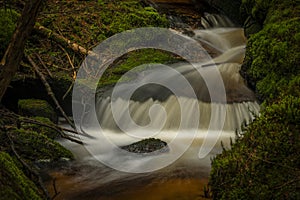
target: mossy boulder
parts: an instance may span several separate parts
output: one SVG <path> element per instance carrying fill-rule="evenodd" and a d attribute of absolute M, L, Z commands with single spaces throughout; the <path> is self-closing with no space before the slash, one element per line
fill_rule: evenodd
<path fill-rule="evenodd" d="M 137 66 L 140 71 L 145 70 L 150 68 L 146 64 L 152 63 L 152 64 L 156 63 L 160 63 L 167 64 L 175 62 L 179 60 L 178 56 L 165 51 L 154 49 L 139 49 L 141 50 L 136 50 L 128 53 L 123 56 L 117 60 L 114 64 L 105 71 L 98 83 L 98 88 L 106 86 L 110 86 L 115 84 L 123 79 L 126 81 L 134 79 L 137 75 L 139 71 L 134 68 Z M 128 75 L 131 77 L 122 77 L 122 75 L 131 70 L 132 70 Z M 144 65 L 144 68 L 140 67 L 138 66 Z"/>
<path fill-rule="evenodd" d="M 56 113 L 49 103 L 47 101 L 38 99 L 22 99 L 18 101 L 18 108 L 19 114 L 23 115 L 24 116 L 38 116 L 48 118 L 55 123 L 57 123 L 58 119 Z"/>
<path fill-rule="evenodd" d="M 155 152 L 156 153 L 161 153 L 168 152 L 169 150 L 167 143 L 159 139 L 151 138 L 147 139 L 145 139 L 123 147 L 121 148 L 129 152 L 142 154 Z"/>
<path fill-rule="evenodd" d="M 260 117 L 256 118 L 254 122 L 245 128 L 243 136 L 237 139 L 231 150 L 226 150 L 215 158 L 212 163 L 212 169 L 210 177 L 210 184 L 214 199 L 300 199 L 299 182 L 300 174 L 299 170 L 300 162 L 300 154 L 298 153 L 300 148 L 300 98 L 290 95 L 288 96 L 283 96 L 276 102 L 269 106 L 262 112 Z"/>
<path fill-rule="evenodd" d="M 37 188 L 33 182 L 25 176 L 25 175 L 22 170 L 20 170 L 10 155 L 4 152 L 0 152 L 0 199 L 7 200 L 7 199 L 24 200 L 35 200 L 42 199 Z"/>
<path fill-rule="evenodd" d="M 51 139 L 55 139 L 59 137 L 60 135 L 57 131 L 49 127 L 37 124 L 25 122 L 22 122 L 21 124 L 21 128 L 25 130 L 33 131 L 46 136 Z M 47 118 L 41 117 L 31 117 L 32 119 L 37 121 L 38 122 L 51 126 L 55 126 L 55 124 Z"/>
<path fill-rule="evenodd" d="M 263 30 L 251 36 L 247 44 L 246 58 L 242 67 L 242 71 L 244 76 L 252 87 L 255 88 L 261 100 L 277 97 L 279 93 L 288 83 L 292 79 L 300 74 L 300 70 L 299 65 L 300 55 L 299 51 L 300 47 L 300 22 L 298 17 L 283 21 L 269 24 L 264 26 Z"/>
<path fill-rule="evenodd" d="M 9 131 L 9 135 L 10 134 L 15 145 L 16 151 L 24 158 L 31 161 L 44 160 L 56 161 L 61 159 L 62 158 L 67 158 L 72 159 L 73 157 L 72 153 L 68 150 L 63 147 L 58 143 L 57 142 L 50 139 L 44 135 L 36 132 L 22 129 L 14 129 Z"/>
<path fill-rule="evenodd" d="M 299 52 L 300 46 L 299 36 L 300 28 L 299 18 L 300 6 L 296 1 L 290 0 L 283 1 L 275 0 L 259 1 L 261 0 L 243 0 L 243 4 L 248 3 L 246 13 L 258 22 L 263 26 L 262 30 L 249 36 L 246 53 L 246 57 L 241 71 L 248 83 L 253 87 L 263 103 L 263 108 L 259 116 L 238 135 L 236 142 L 230 150 L 225 150 L 212 161 L 212 170 L 210 176 L 210 186 L 214 199 L 300 199 L 299 185 L 300 175 L 299 169 L 300 163 L 299 151 L 300 147 L 300 71 L 299 64 L 300 56 Z"/>

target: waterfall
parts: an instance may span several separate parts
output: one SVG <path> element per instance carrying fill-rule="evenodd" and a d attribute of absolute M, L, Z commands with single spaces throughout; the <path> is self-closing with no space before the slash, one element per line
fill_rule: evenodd
<path fill-rule="evenodd" d="M 203 29 L 193 30 L 194 39 L 211 51 L 213 59 L 192 65 L 183 61 L 169 66 L 179 73 L 166 73 L 162 64 L 138 73 L 134 80 L 127 81 L 118 85 L 119 96 L 115 96 L 112 88 L 96 94 L 95 107 L 97 116 L 89 116 L 89 111 L 94 109 L 93 105 L 79 100 L 74 101 L 83 110 L 78 116 L 74 115 L 74 120 L 80 121 L 80 130 L 86 134 L 80 136 L 85 145 L 80 145 L 64 140 L 63 144 L 71 150 L 76 157 L 75 176 L 68 174 L 57 181 L 61 181 L 65 189 L 61 189 L 64 199 L 108 199 L 138 199 L 148 197 L 152 199 L 172 199 L 176 198 L 195 199 L 199 198 L 200 180 L 209 176 L 211 158 L 222 151 L 221 140 L 226 148 L 230 148 L 230 139 L 235 137 L 234 131 L 239 129 L 244 122 L 249 123 L 259 112 L 259 106 L 255 99 L 255 95 L 245 84 L 239 72 L 245 53 L 245 45 L 246 41 L 241 28 L 234 28 L 232 23 L 224 16 L 206 14 L 201 21 Z M 119 147 L 131 144 L 147 137 L 155 137 L 167 142 L 170 151 L 157 155 L 144 155 L 126 152 Z M 155 80 L 162 84 L 147 84 L 139 88 L 128 98 L 131 87 L 138 85 L 149 80 Z M 180 74 L 190 84 L 192 92 L 181 84 Z M 164 86 L 168 84 L 177 86 L 176 94 Z M 180 194 L 175 193 L 183 187 L 189 188 Z M 211 91 L 206 84 L 208 80 L 214 87 Z M 159 190 L 148 188 L 156 185 Z M 102 129 L 94 128 L 100 123 Z M 217 83 L 221 80 L 224 89 Z M 53 181 L 48 184 L 53 188 Z M 169 183 L 179 183 L 174 186 Z M 199 180 L 195 184 L 194 180 Z"/>
<path fill-rule="evenodd" d="M 196 157 L 202 159 L 202 167 L 208 169 L 210 165 L 209 157 L 221 151 L 220 140 L 228 147 L 230 137 L 235 137 L 235 130 L 241 130 L 241 125 L 250 123 L 259 112 L 259 106 L 252 91 L 245 84 L 239 73 L 245 54 L 245 47 L 246 39 L 241 28 L 227 27 L 221 27 L 229 24 L 227 19 L 214 16 L 209 17 L 211 26 L 216 28 L 193 30 L 193 39 L 174 30 L 164 29 L 139 29 L 135 32 L 129 31 L 111 38 L 99 45 L 94 51 L 99 53 L 100 59 L 92 57 L 84 63 L 76 78 L 88 76 L 92 80 L 99 80 L 99 75 L 106 69 L 104 65 L 112 64 L 113 60 L 134 49 L 138 43 L 137 49 L 148 48 L 156 48 L 175 53 L 187 60 L 168 65 L 160 64 L 147 64 L 136 67 L 123 75 L 120 81 L 114 86 L 110 88 L 101 88 L 96 91 L 96 82 L 86 85 L 83 90 L 80 83 L 74 85 L 73 96 L 73 112 L 76 125 L 84 134 L 80 136 L 90 154 L 97 160 L 114 169 L 126 172 L 137 173 L 150 172 L 161 169 L 177 161 L 186 151 L 192 151 L 186 159 L 191 159 L 190 155 L 194 155 L 192 163 L 197 163 Z M 158 156 L 151 153 L 144 157 L 119 148 L 149 137 L 155 137 L 167 142 L 169 152 Z M 123 51 L 122 45 L 126 46 L 127 51 Z M 212 56 L 207 53 L 208 48 Z M 90 88 L 95 91 L 90 93 Z M 83 104 L 78 104 L 80 99 Z M 113 44 L 111 49 L 109 43 Z M 203 44 L 204 48 L 198 44 Z"/>
<path fill-rule="evenodd" d="M 165 122 L 164 129 L 172 129 L 176 130 L 180 124 L 181 115 L 189 120 L 193 120 L 193 115 L 189 114 L 199 107 L 200 111 L 199 129 L 207 129 L 211 122 L 211 120 L 215 121 L 216 119 L 211 119 L 211 113 L 214 112 L 219 116 L 225 115 L 225 121 L 223 129 L 231 131 L 234 130 L 239 129 L 243 122 L 248 123 L 254 119 L 252 113 L 258 113 L 259 109 L 259 105 L 255 102 L 246 102 L 226 104 L 216 103 L 208 103 L 183 97 L 180 97 L 182 102 L 189 108 L 183 113 L 181 113 L 179 105 L 175 96 L 171 96 L 164 102 L 155 101 L 151 98 L 144 102 L 129 101 L 132 119 L 128 119 L 127 117 L 122 117 L 125 112 L 127 101 L 120 98 L 114 104 L 119 111 L 119 116 L 122 123 L 130 125 L 129 121 L 132 120 L 142 127 L 150 123 L 150 119 L 148 115 L 151 105 L 160 104 L 166 109 L 158 109 L 153 113 L 156 117 L 152 123 L 155 128 L 155 124 L 159 125 L 165 115 L 164 111 L 166 111 L 168 117 Z M 110 103 L 111 99 L 108 97 L 104 99 L 100 99 L 99 106 L 99 120 L 102 127 L 107 129 L 118 130 L 118 126 L 116 124 L 111 110 Z M 130 126 L 125 129 L 129 130 Z M 213 130 L 216 127 L 212 127 Z"/>
<path fill-rule="evenodd" d="M 149 127 L 155 129 L 160 127 L 164 121 L 163 130 L 177 130 L 183 118 L 194 123 L 194 111 L 199 109 L 199 114 L 198 129 L 206 130 L 209 126 L 211 130 L 218 130 L 220 126 L 216 125 L 219 119 L 223 117 L 225 118 L 222 130 L 231 131 L 240 130 L 242 124 L 250 122 L 259 111 L 259 106 L 255 99 L 254 93 L 245 85 L 244 81 L 239 72 L 242 61 L 244 57 L 246 40 L 243 34 L 243 29 L 239 28 L 216 28 L 204 30 L 195 30 L 195 38 L 222 53 L 207 63 L 199 63 L 196 69 L 186 63 L 178 63 L 171 66 L 178 71 L 187 79 L 196 95 L 195 99 L 187 92 L 185 88 L 178 85 L 179 91 L 176 96 L 168 89 L 159 85 L 149 84 L 137 89 L 130 99 L 124 97 L 129 90 L 135 85 L 148 79 L 162 80 L 163 85 L 166 83 L 176 85 L 179 79 L 178 75 L 169 75 L 158 67 L 154 69 L 145 70 L 136 80 L 120 84 L 118 93 L 123 94 L 113 99 L 111 98 L 112 90 L 108 91 L 97 98 L 96 109 L 98 113 L 98 119 L 102 128 L 116 131 L 120 131 L 119 124 L 126 129 L 134 131 L 137 124 L 141 129 Z M 217 84 L 214 88 L 213 94 L 209 91 L 203 78 L 199 76 L 198 69 L 202 70 L 200 74 L 213 81 L 218 81 L 218 74 L 210 70 L 211 64 L 216 64 L 224 84 L 226 95 L 226 102 L 222 102 L 221 89 Z M 160 105 L 159 109 L 152 109 L 154 105 Z M 117 113 L 114 115 L 112 111 L 112 104 Z M 210 99 L 211 94 L 218 98 Z M 187 125 L 185 129 L 195 128 Z M 180 105 L 184 105 L 185 109 L 181 109 Z M 150 114 L 154 116 L 152 120 L 149 116 Z M 127 116 L 129 111 L 130 117 Z M 217 96 L 220 95 L 220 100 Z M 134 125 L 130 122 L 133 121 Z"/>
<path fill-rule="evenodd" d="M 204 17 L 201 18 L 201 25 L 206 29 L 221 27 L 234 27 L 234 25 L 229 19 L 229 18 L 223 15 L 216 14 L 204 13 Z"/>

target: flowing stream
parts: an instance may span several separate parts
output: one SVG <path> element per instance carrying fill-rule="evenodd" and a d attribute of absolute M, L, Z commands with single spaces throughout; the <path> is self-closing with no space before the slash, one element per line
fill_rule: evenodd
<path fill-rule="evenodd" d="M 221 95 L 219 100 L 217 94 L 224 95 L 219 88 L 214 88 L 215 99 L 210 98 L 211 93 L 205 85 L 205 80 L 200 78 L 197 74 L 197 70 L 193 69 L 186 63 L 176 63 L 171 66 L 185 76 L 196 94 L 194 98 L 185 92 L 185 88 L 176 96 L 166 88 L 150 84 L 135 92 L 133 98 L 129 99 L 120 97 L 112 100 L 111 95 L 113 91 L 109 90 L 97 97 L 96 105 L 98 118 L 105 136 L 114 146 L 110 148 L 100 142 L 99 131 L 90 126 L 83 126 L 83 130 L 90 136 L 82 138 L 86 145 L 85 147 L 64 140 L 60 142 L 74 153 L 76 161 L 59 170 L 50 171 L 51 176 L 56 178 L 56 189 L 61 192 L 56 199 L 201 199 L 203 194 L 203 187 L 207 182 L 210 169 L 210 159 L 222 151 L 221 140 L 226 148 L 230 148 L 230 138 L 235 138 L 235 131 L 240 129 L 242 123 L 249 123 L 259 112 L 259 106 L 255 99 L 253 92 L 247 88 L 239 72 L 244 57 L 246 40 L 242 28 L 234 28 L 229 20 L 216 15 L 206 15 L 201 22 L 206 29 L 193 30 L 194 34 L 193 38 L 200 42 L 204 47 L 214 52 L 211 62 L 201 63 L 201 67 L 207 69 L 204 74 L 213 82 L 218 80 L 209 69 L 212 63 L 216 64 L 224 83 L 226 97 L 224 102 Z M 128 145 L 147 136 L 158 138 L 168 142 L 171 151 L 160 155 L 151 155 L 145 156 L 125 154 L 121 151 L 116 150 L 118 146 Z M 153 76 L 163 79 L 167 82 L 177 81 L 178 77 L 172 75 L 159 77 L 162 72 L 157 68 L 145 70 L 138 81 L 142 81 Z M 213 146 L 206 156 L 199 158 L 199 150 L 205 142 Z M 180 157 L 165 167 L 159 167 L 172 154 Z M 129 82 L 121 85 L 121 91 L 125 92 L 137 82 Z M 110 168 L 97 160 L 105 160 L 111 165 L 126 172 Z M 48 189 L 54 193 L 53 181 L 48 182 Z M 140 172 L 142 168 L 149 173 L 127 173 L 133 171 Z M 124 134 L 121 129 L 129 130 L 133 135 Z M 114 110 L 118 111 L 118 118 L 114 118 Z M 195 119 L 195 110 L 199 110 L 199 116 Z M 181 154 L 187 143 L 189 148 Z M 180 127 L 183 118 L 187 123 Z M 143 128 L 136 130 L 136 125 Z M 126 117 L 129 109 L 130 117 Z M 217 138 L 213 143 L 207 142 L 213 140 Z M 190 127 L 189 122 L 193 123 Z M 131 121 L 135 122 L 133 126 Z"/>

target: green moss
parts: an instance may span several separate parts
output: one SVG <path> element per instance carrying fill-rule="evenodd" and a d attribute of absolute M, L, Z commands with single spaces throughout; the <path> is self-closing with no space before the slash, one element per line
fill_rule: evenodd
<path fill-rule="evenodd" d="M 24 158 L 28 159 L 29 160 L 34 161 L 42 159 L 49 159 L 53 161 L 59 160 L 59 159 L 63 157 L 66 158 L 73 158 L 73 156 L 71 152 L 67 150 L 58 143 L 48 138 L 44 135 L 42 134 L 38 134 L 37 132 L 25 130 L 23 129 L 15 129 L 12 131 L 10 131 L 10 135 L 11 134 L 16 147 L 17 152 Z"/>
<path fill-rule="evenodd" d="M 48 118 L 52 121 L 55 122 L 57 122 L 57 116 L 55 112 L 52 107 L 48 104 L 48 102 L 44 100 L 34 99 L 22 99 L 18 101 L 18 110 L 21 115 L 28 116 L 38 116 Z"/>
<path fill-rule="evenodd" d="M 0 50 L 0 59 L 3 56 L 6 49 L 7 48 L 10 41 L 13 33 L 15 29 L 17 21 L 20 15 L 15 11 L 11 9 L 0 9 L 0 28 L 1 26 L 0 33 L 0 45 L 1 43 Z"/>
<path fill-rule="evenodd" d="M 49 1 L 50 5 L 45 9 L 50 13 L 39 18 L 41 24 L 57 32 L 65 32 L 69 39 L 78 43 L 85 47 L 89 47 L 97 44 L 107 38 L 113 35 L 133 28 L 154 26 L 155 27 L 168 27 L 168 21 L 165 16 L 161 16 L 153 7 L 144 7 L 140 1 L 136 0 L 102 0 L 97 2 L 93 1 L 66 1 L 58 3 L 54 1 Z M 64 13 L 59 12 L 64 9 Z"/>
<path fill-rule="evenodd" d="M 49 128 L 45 126 L 37 125 L 38 124 L 24 123 L 25 122 L 21 123 L 21 128 L 25 130 L 33 131 L 46 136 L 51 139 L 55 139 L 59 137 L 61 135 L 58 132 L 51 128 Z M 51 122 L 48 118 L 40 117 L 32 117 L 32 119 L 33 119 L 47 125 L 54 126 L 53 122 Z"/>
<path fill-rule="evenodd" d="M 299 18 L 300 10 L 299 2 L 295 0 L 288 0 L 284 1 L 280 0 L 274 0 L 270 2 L 270 5 L 267 13 L 266 14 L 266 19 L 264 23 L 267 24 L 274 23 L 287 20 L 293 18 Z"/>
<path fill-rule="evenodd" d="M 279 23 L 279 22 L 299 17 L 300 11 L 299 2 L 291 0 L 286 1 L 278 0 L 242 0 L 241 11 L 241 16 L 244 22 L 244 26 L 247 36 L 252 35 L 250 34 L 256 33 L 263 27 L 261 26 L 273 23 Z"/>
<path fill-rule="evenodd" d="M 125 77 L 121 76 L 128 71 L 132 69 L 135 73 L 138 71 L 133 69 L 141 65 L 152 63 L 159 63 L 163 64 L 170 63 L 178 61 L 178 58 L 174 55 L 164 51 L 153 49 L 142 49 L 140 50 L 134 51 L 129 53 L 125 55 L 105 71 L 105 72 L 99 81 L 98 87 L 100 87 L 108 85 L 112 85 L 118 82 L 118 80 L 122 77 L 122 81 L 124 81 L 129 80 Z M 144 68 L 139 68 L 140 71 Z"/>
<path fill-rule="evenodd" d="M 300 56 L 299 52 L 300 46 L 299 34 L 300 30 L 299 15 L 300 6 L 296 1 L 290 0 L 285 1 L 273 0 L 264 1 L 258 0 L 244 0 L 243 3 L 250 3 L 245 7 L 248 8 L 247 15 L 255 19 L 264 25 L 262 30 L 250 36 L 247 46 L 245 62 L 242 67 L 242 72 L 249 84 L 256 89 L 256 93 L 263 102 L 263 108 L 261 114 L 249 126 L 244 128 L 243 133 L 237 139 L 236 143 L 232 146 L 231 150 L 225 150 L 212 161 L 212 169 L 210 177 L 210 184 L 214 199 L 300 199 L 300 194 L 299 190 L 300 174 L 299 170 L 300 162 L 300 157 L 298 153 L 300 148 L 300 71 L 299 64 Z"/>
<path fill-rule="evenodd" d="M 248 43 L 245 62 L 242 69 L 247 73 L 248 78 L 252 84 L 257 90 L 258 93 L 262 99 L 273 98 L 277 96 L 284 86 L 285 87 L 292 78 L 300 74 L 299 62 L 300 58 L 300 52 L 299 54 L 300 44 L 299 36 L 300 28 L 299 18 L 294 18 L 292 19 L 276 23 L 267 24 L 262 31 L 251 36 Z"/>
<path fill-rule="evenodd" d="M 36 187 L 32 181 L 27 178 L 24 174 L 17 166 L 13 160 L 8 154 L 4 152 L 0 152 L 0 199 L 5 199 L 28 200 L 33 200 L 42 199 L 39 195 L 37 187 Z"/>
<path fill-rule="evenodd" d="M 243 136 L 238 139 L 231 149 L 224 152 L 213 160 L 210 181 L 211 188 L 215 199 L 299 199 L 300 193 L 297 189 L 300 175 L 298 167 L 300 166 L 300 157 L 297 153 L 300 148 L 300 140 L 299 136 L 300 128 L 300 97 L 291 96 L 284 96 L 263 111 L 260 117 L 255 120 L 250 126 L 245 128 Z"/>
<path fill-rule="evenodd" d="M 158 14 L 156 10 L 151 7 L 142 7 L 139 1 L 129 0 L 125 1 L 118 1 L 112 4 L 111 1 L 107 1 L 110 6 L 114 7 L 115 11 L 117 11 L 113 13 L 109 12 L 101 12 L 100 15 L 104 19 L 104 23 L 109 30 L 107 37 L 127 30 L 129 30 L 134 28 L 152 26 L 165 27 L 169 24 L 166 18 L 162 17 Z"/>

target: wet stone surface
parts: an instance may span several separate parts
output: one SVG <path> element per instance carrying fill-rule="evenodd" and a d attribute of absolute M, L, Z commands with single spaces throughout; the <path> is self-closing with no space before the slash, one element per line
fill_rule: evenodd
<path fill-rule="evenodd" d="M 169 151 L 169 147 L 168 147 L 167 143 L 159 139 L 151 138 L 147 139 L 146 139 L 121 147 L 121 148 L 129 152 L 141 154 L 146 154 L 151 153 L 152 156 L 152 153 L 156 153 L 160 154 L 161 153 L 165 153 Z"/>

